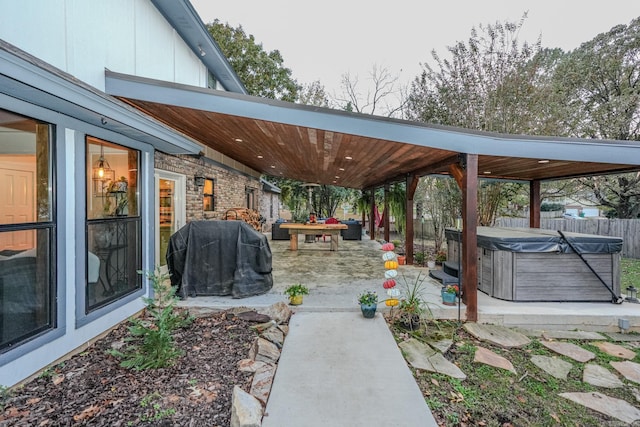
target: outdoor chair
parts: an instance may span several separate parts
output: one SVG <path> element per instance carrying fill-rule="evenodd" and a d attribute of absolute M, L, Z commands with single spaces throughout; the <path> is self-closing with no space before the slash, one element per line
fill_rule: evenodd
<path fill-rule="evenodd" d="M 327 224 L 339 224 L 340 222 L 339 220 L 333 217 L 329 217 L 331 218 L 326 219 L 324 223 Z M 322 234 L 321 237 L 322 235 L 323 242 L 326 242 L 325 237 L 326 239 L 326 234 Z"/>

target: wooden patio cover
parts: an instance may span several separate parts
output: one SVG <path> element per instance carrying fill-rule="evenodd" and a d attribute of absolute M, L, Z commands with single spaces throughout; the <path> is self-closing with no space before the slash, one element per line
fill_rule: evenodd
<path fill-rule="evenodd" d="M 407 183 L 407 218 L 413 218 L 413 196 L 419 177 L 430 174 L 451 174 L 463 191 L 463 242 L 462 255 L 467 321 L 477 321 L 477 250 L 476 246 L 477 188 L 479 177 L 530 182 L 532 208 L 531 227 L 539 226 L 540 181 L 640 170 L 640 142 L 497 134 L 347 112 L 141 78 L 107 71 L 106 91 L 179 132 L 265 175 L 278 176 L 322 184 L 369 190 L 402 181 Z M 412 260 L 412 221 L 407 221 L 407 258 Z"/>

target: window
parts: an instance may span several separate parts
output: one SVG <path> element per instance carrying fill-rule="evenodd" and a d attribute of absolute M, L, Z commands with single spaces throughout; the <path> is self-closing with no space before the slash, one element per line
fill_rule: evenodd
<path fill-rule="evenodd" d="M 139 201 L 138 188 L 139 152 L 134 150 L 94 138 L 88 136 L 86 145 L 87 161 L 87 207 L 87 264 L 86 313 L 134 292 L 142 287 L 142 278 L 137 272 L 141 267 L 141 219 L 138 207 Z"/>
<path fill-rule="evenodd" d="M 52 126 L 0 109 L 0 296 L 0 353 L 46 330 L 55 328 L 55 303 L 56 287 L 54 271 L 55 261 L 55 225 L 53 209 L 53 173 Z"/>
<path fill-rule="evenodd" d="M 203 195 L 203 207 L 204 211 L 214 211 L 215 207 L 214 184 L 214 180 L 206 178 L 204 182 Z"/>

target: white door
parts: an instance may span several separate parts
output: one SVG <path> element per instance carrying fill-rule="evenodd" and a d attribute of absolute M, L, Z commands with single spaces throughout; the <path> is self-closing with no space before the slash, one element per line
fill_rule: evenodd
<path fill-rule="evenodd" d="M 4 224 L 28 223 L 35 221 L 35 197 L 34 188 L 35 162 L 34 158 L 24 158 L 20 155 L 6 160 L 0 159 L 0 222 Z M 6 233 L 0 233 L 0 249 L 25 250 L 35 247 L 34 232 L 31 230 Z"/>
<path fill-rule="evenodd" d="M 166 254 L 170 237 L 180 228 L 186 223 L 186 176 L 160 170 L 156 170 L 155 175 L 156 200 L 155 204 L 156 208 L 156 234 L 155 265 L 160 266 L 166 265 Z"/>

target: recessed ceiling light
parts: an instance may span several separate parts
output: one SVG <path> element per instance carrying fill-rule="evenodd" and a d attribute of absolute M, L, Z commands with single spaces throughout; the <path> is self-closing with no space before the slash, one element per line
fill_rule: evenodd
<path fill-rule="evenodd" d="M 339 168 L 339 171 L 343 171 L 346 169 L 343 168 Z"/>
<path fill-rule="evenodd" d="M 347 160 L 351 160 L 354 158 L 350 156 L 345 156 L 345 159 Z"/>
<path fill-rule="evenodd" d="M 340 177 L 339 176 L 335 176 L 335 179 L 339 179 Z"/>
<path fill-rule="evenodd" d="M 277 167 L 275 165 L 271 165 L 271 168 L 275 169 Z"/>
<path fill-rule="evenodd" d="M 488 175 L 492 173 L 491 171 L 484 171 L 483 174 Z"/>
<path fill-rule="evenodd" d="M 333 183 L 336 184 L 337 182 L 338 181 L 334 180 Z"/>
<path fill-rule="evenodd" d="M 538 160 L 538 163 L 541 164 L 546 164 L 550 162 L 550 160 L 544 159 L 542 160 Z"/>
<path fill-rule="evenodd" d="M 259 159 L 263 159 L 263 156 L 262 155 L 258 155 L 257 158 Z"/>
<path fill-rule="evenodd" d="M 242 142 L 244 141 L 240 138 L 234 138 L 234 141 L 237 142 Z"/>

